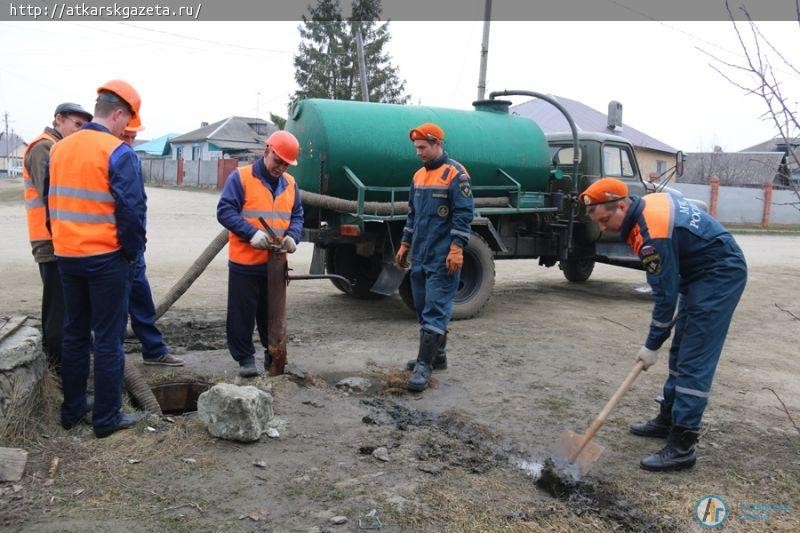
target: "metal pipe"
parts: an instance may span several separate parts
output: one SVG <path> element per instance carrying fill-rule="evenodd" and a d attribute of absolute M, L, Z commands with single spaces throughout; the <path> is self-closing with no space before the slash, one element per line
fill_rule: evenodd
<path fill-rule="evenodd" d="M 268 371 L 269 376 L 283 375 L 287 360 L 287 335 L 286 302 L 288 267 L 286 253 L 280 253 L 270 252 L 267 265 L 267 353 L 270 359 Z"/>

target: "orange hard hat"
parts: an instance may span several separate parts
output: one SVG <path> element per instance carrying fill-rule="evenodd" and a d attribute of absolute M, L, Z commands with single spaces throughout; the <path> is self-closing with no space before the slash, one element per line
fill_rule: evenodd
<path fill-rule="evenodd" d="M 300 152 L 300 146 L 296 137 L 292 134 L 283 130 L 279 130 L 270 135 L 267 139 L 266 144 L 271 149 L 283 160 L 293 166 L 297 166 L 297 158 Z"/>
<path fill-rule="evenodd" d="M 433 123 L 424 123 L 409 131 L 409 139 L 413 141 L 420 140 L 435 141 L 444 140 L 445 134 L 441 127 Z"/>
<path fill-rule="evenodd" d="M 129 105 L 132 111 L 132 116 L 137 117 L 138 116 L 141 104 L 141 98 L 138 92 L 127 82 L 120 80 L 111 80 L 98 87 L 97 92 L 99 95 L 103 92 L 109 92 L 113 93 Z"/>
<path fill-rule="evenodd" d="M 137 132 L 141 131 L 145 129 L 141 122 L 141 117 L 137 113 L 137 116 L 133 117 L 129 122 L 125 129 L 126 132 Z"/>
<path fill-rule="evenodd" d="M 581 199 L 585 205 L 589 206 L 607 203 L 622 199 L 628 197 L 628 188 L 626 184 L 618 179 L 608 177 L 604 177 L 593 183 L 580 194 Z"/>

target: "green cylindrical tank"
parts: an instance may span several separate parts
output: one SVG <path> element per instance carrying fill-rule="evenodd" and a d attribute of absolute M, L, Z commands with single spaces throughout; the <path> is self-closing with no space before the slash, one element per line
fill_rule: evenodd
<path fill-rule="evenodd" d="M 499 168 L 520 182 L 524 191 L 544 191 L 552 168 L 546 139 L 538 125 L 529 119 L 508 114 L 508 101 L 486 101 L 477 103 L 475 111 L 428 107 L 316 99 L 299 101 L 292 109 L 285 128 L 300 140 L 301 152 L 298 166 L 289 169 L 303 189 L 346 199 L 355 199 L 356 190 L 345 175 L 344 166 L 348 166 L 366 186 L 395 187 L 408 187 L 415 171 L 422 166 L 407 135 L 412 128 L 426 122 L 434 122 L 445 130 L 445 148 L 451 157 L 464 165 L 470 173 L 476 196 L 502 195 L 501 192 L 482 191 L 474 188 L 486 185 L 509 185 L 510 181 L 502 177 Z M 367 194 L 367 200 L 388 201 L 386 194 Z"/>

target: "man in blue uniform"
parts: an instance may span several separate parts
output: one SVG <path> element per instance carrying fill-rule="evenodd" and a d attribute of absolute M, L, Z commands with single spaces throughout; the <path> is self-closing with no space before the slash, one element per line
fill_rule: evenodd
<path fill-rule="evenodd" d="M 669 373 L 664 386 L 660 413 L 655 419 L 630 426 L 635 435 L 668 438 L 663 450 L 642 459 L 641 468 L 654 471 L 678 470 L 692 467 L 696 462 L 695 448 L 704 411 L 707 405 L 716 368 L 733 314 L 746 284 L 747 270 L 744 255 L 732 236 L 711 216 L 686 200 L 667 193 L 656 193 L 641 197 L 628 197 L 627 186 L 620 180 L 603 177 L 580 194 L 589 215 L 603 230 L 618 231 L 640 258 L 646 270 L 654 304 L 648 336 L 637 356 L 646 369 L 655 363 L 659 349 L 669 337 L 673 325 L 675 332 L 669 354 Z"/>
<path fill-rule="evenodd" d="M 184 364 L 183 360 L 169 354 L 169 350 L 165 343 L 161 332 L 156 325 L 157 317 L 150 285 L 146 275 L 146 265 L 143 250 L 130 265 L 131 273 L 131 283 L 128 308 L 132 330 L 141 343 L 144 365 L 180 366 Z M 123 142 L 133 147 L 138 133 L 144 129 L 140 119 L 136 116 L 128 125 L 120 137 Z M 142 182 L 142 192 L 146 202 L 147 196 Z"/>
<path fill-rule="evenodd" d="M 469 239 L 474 206 L 469 175 L 462 165 L 448 156 L 443 147 L 444 132 L 437 124 L 425 123 L 411 130 L 409 136 L 424 166 L 415 173 L 409 194 L 409 211 L 396 261 L 401 268 L 409 267 L 409 250 L 411 257 L 411 279 L 412 295 L 421 329 L 419 351 L 416 361 L 409 362 L 409 370 L 413 365 L 413 371 L 407 382 L 408 390 L 420 392 L 426 389 L 433 369 L 443 369 L 447 367 L 446 353 L 447 329 L 463 263 L 463 250 Z"/>

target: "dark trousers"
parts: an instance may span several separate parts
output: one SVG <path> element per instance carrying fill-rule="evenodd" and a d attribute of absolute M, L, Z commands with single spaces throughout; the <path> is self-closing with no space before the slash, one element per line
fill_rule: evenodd
<path fill-rule="evenodd" d="M 257 326 L 260 341 L 266 351 L 268 345 L 267 326 L 267 275 L 246 275 L 229 270 L 226 331 L 228 348 L 233 358 L 242 366 L 255 363 L 255 347 L 252 339 L 253 335 L 254 325 Z"/>
<path fill-rule="evenodd" d="M 669 354 L 669 374 L 663 388 L 666 405 L 672 406 L 672 422 L 676 425 L 696 430 L 700 429 L 702 417 L 707 406 L 715 373 L 733 314 L 743 292 L 747 281 L 747 269 L 744 256 L 732 237 L 723 248 L 725 260 L 711 266 L 701 278 L 694 281 L 682 290 L 671 348 Z"/>
<path fill-rule="evenodd" d="M 63 336 L 64 302 L 61 279 L 56 262 L 38 263 L 41 279 L 43 284 L 41 316 L 43 336 L 43 345 L 47 354 L 49 365 L 60 374 L 60 368 Z"/>
<path fill-rule="evenodd" d="M 412 268 L 410 276 L 413 299 L 421 329 L 433 333 L 445 335 L 452 313 L 453 301 L 459 286 L 460 270 L 451 275 L 447 272 L 443 262 L 428 270 L 424 265 L 417 268 Z"/>
<path fill-rule="evenodd" d="M 146 274 L 146 266 L 144 258 L 144 254 L 140 254 L 131 265 L 131 284 L 128 308 L 132 330 L 141 343 L 142 347 L 142 354 L 144 359 L 156 359 L 168 353 L 168 349 L 163 340 L 162 334 L 155 324 L 156 320 L 156 312 L 151 290 Z"/>
<path fill-rule="evenodd" d="M 129 265 L 120 251 L 102 256 L 80 259 L 59 259 L 58 264 L 63 287 L 65 307 L 64 333 L 62 353 L 62 382 L 64 397 L 61 414 L 63 423 L 70 426 L 75 424 L 85 413 L 87 380 L 89 373 L 91 336 L 94 332 L 94 379 L 95 399 L 93 413 L 93 427 L 100 428 L 115 426 L 119 421 L 122 396 L 124 365 L 123 339 L 127 318 L 129 282 Z"/>

